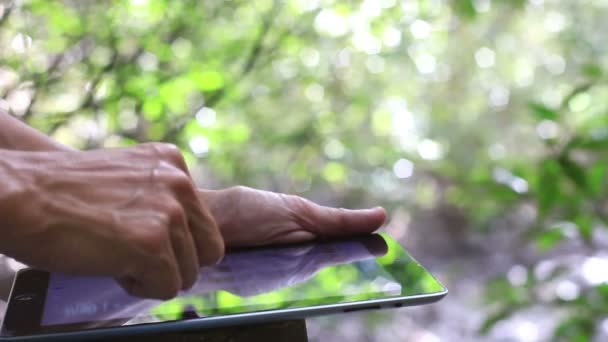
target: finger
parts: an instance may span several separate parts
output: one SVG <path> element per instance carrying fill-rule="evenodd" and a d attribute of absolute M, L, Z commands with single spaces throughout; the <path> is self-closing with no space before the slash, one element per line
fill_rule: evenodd
<path fill-rule="evenodd" d="M 333 237 L 366 234 L 374 232 L 385 222 L 387 215 L 385 210 L 380 207 L 370 209 L 354 210 L 325 207 L 309 202 L 311 207 L 308 211 L 311 217 L 309 221 L 313 224 L 314 232 L 321 237 Z"/>
<path fill-rule="evenodd" d="M 185 211 L 180 202 L 179 202 L 169 195 L 157 196 L 155 197 L 150 196 L 143 198 L 144 202 L 139 204 L 145 207 L 160 213 L 166 213 L 168 229 L 168 236 L 171 242 L 170 247 L 175 256 L 182 282 L 182 289 L 190 289 L 195 282 L 198 276 L 199 266 L 197 251 L 189 226 Z"/>
<path fill-rule="evenodd" d="M 220 262 L 224 254 L 224 241 L 217 225 L 214 219 L 203 202 L 203 198 L 199 196 L 194 184 L 190 182 L 175 189 L 180 202 L 184 207 L 190 231 L 195 244 L 199 263 L 202 266 L 214 265 Z"/>
<path fill-rule="evenodd" d="M 168 218 L 153 214 L 139 220 L 137 225 L 131 230 L 134 240 L 146 241 L 128 262 L 132 265 L 130 271 L 116 278 L 119 284 L 131 295 L 148 298 L 169 299 L 177 295 L 182 286 L 182 279 L 179 265 L 173 249 L 171 239 L 167 227 L 169 222 Z"/>
<path fill-rule="evenodd" d="M 221 262 L 225 252 L 225 248 L 223 239 L 215 220 L 202 203 L 200 198 L 195 194 L 195 198 L 190 205 L 187 211 L 190 225 L 190 230 L 195 243 L 200 264 L 205 266 L 214 265 Z"/>
<path fill-rule="evenodd" d="M 148 298 L 153 298 L 165 300 L 173 298 L 178 294 L 182 284 L 177 265 L 167 265 L 163 267 L 159 265 L 147 267 L 139 273 L 122 277 L 116 278 L 118 284 L 126 290 L 130 294 L 137 297 Z"/>
<path fill-rule="evenodd" d="M 198 192 L 190 177 L 183 173 L 172 168 L 159 169 L 159 179 L 167 179 L 170 189 L 184 210 L 190 231 L 195 244 L 195 248 L 200 266 L 214 265 L 220 261 L 224 254 L 224 242 L 219 230 L 213 218 L 206 208 L 198 194 Z"/>
<path fill-rule="evenodd" d="M 184 210 L 178 203 L 175 202 L 170 224 L 170 232 L 173 250 L 179 266 L 182 283 L 182 290 L 188 289 L 192 287 L 196 281 L 198 276 L 198 272 L 200 267 L 197 253 L 197 249 L 194 242 Z"/>
<path fill-rule="evenodd" d="M 179 149 L 175 145 L 161 144 L 153 144 L 148 146 L 162 159 L 168 162 L 183 173 L 187 177 L 179 177 L 178 181 L 174 183 L 172 187 L 185 210 L 192 236 L 196 244 L 196 250 L 201 265 L 212 265 L 218 263 L 224 255 L 224 243 L 218 227 L 210 214 L 205 208 L 192 181 L 191 176 L 185 161 Z"/>
<path fill-rule="evenodd" d="M 185 172 L 189 176 L 190 176 L 188 167 L 182 154 L 180 150 L 176 145 L 165 143 L 147 143 L 136 146 L 141 150 L 148 151 L 146 152 L 152 151 L 156 157 L 156 160 L 163 160 Z"/>

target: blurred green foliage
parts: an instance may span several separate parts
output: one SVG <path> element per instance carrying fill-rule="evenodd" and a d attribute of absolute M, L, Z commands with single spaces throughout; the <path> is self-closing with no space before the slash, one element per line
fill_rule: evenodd
<path fill-rule="evenodd" d="M 588 254 L 598 254 L 598 239 L 607 224 L 606 182 L 608 134 L 607 46 L 602 32 L 608 31 L 608 6 L 606 1 L 479 0 L 353 1 L 318 0 L 200 1 L 137 0 L 127 1 L 2 1 L 0 8 L 0 106 L 61 141 L 80 148 L 112 147 L 159 140 L 177 143 L 206 185 L 219 186 L 239 183 L 286 192 L 298 193 L 347 206 L 381 203 L 391 210 L 450 206 L 467 216 L 463 234 L 494 231 L 499 220 L 516 214 L 524 232 L 513 232 L 542 259 L 555 256 L 555 249 L 566 245 Z M 553 278 L 535 278 L 534 265 L 528 265 L 528 282 L 518 285 L 503 277 L 488 285 L 488 301 L 497 308 L 480 330 L 489 331 L 496 322 L 533 303 L 543 302 L 572 313 L 555 331 L 556 339 L 588 340 L 608 309 L 605 286 L 578 280 L 576 297 L 549 303 L 533 295 Z M 570 271 L 576 272 L 581 265 L 569 264 Z"/>

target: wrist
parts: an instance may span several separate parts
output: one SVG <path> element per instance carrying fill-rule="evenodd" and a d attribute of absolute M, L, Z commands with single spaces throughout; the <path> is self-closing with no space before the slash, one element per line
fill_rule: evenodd
<path fill-rule="evenodd" d="M 28 152 L 12 151 L 0 149 L 0 233 L 2 237 L 0 240 L 0 253 L 6 254 L 12 256 L 20 247 L 23 235 L 30 235 L 27 233 L 36 227 L 35 217 L 40 217 L 38 211 L 35 207 L 41 197 L 36 193 L 35 170 L 36 168 L 31 164 L 33 155 Z"/>
<path fill-rule="evenodd" d="M 27 151 L 73 151 L 73 149 L 58 142 L 4 112 L 0 110 L 0 149 Z"/>
<path fill-rule="evenodd" d="M 227 217 L 230 215 L 227 215 L 229 205 L 227 200 L 227 196 L 229 189 L 213 190 L 199 189 L 199 196 L 202 202 L 206 204 L 220 231 L 227 225 Z"/>

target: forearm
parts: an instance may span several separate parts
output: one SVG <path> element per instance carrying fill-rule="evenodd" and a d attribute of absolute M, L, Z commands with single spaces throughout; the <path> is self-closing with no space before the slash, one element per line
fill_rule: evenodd
<path fill-rule="evenodd" d="M 0 149 L 27 151 L 45 151 L 66 150 L 70 150 L 71 148 L 61 144 L 47 136 L 23 123 L 4 112 L 0 111 Z"/>
<path fill-rule="evenodd" d="M 32 198 L 26 198 L 28 193 L 28 174 L 24 171 L 22 166 L 19 162 L 19 155 L 31 153 L 27 152 L 12 151 L 4 149 L 0 149 L 0 245 L 0 253 L 6 254 L 10 251 L 6 250 L 14 243 L 14 236 L 17 232 L 17 228 L 21 223 L 19 214 L 25 205 L 31 203 Z"/>

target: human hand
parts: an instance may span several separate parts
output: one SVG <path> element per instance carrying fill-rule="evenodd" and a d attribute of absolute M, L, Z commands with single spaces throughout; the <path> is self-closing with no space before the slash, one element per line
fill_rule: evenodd
<path fill-rule="evenodd" d="M 222 257 L 224 250 L 223 240 L 203 198 L 199 196 L 178 148 L 164 144 L 148 144 L 137 147 L 80 152 L 73 151 L 47 152 L 18 152 L 1 150 L 1 159 L 9 167 L 0 168 L 0 179 L 7 180 L 0 192 L 0 229 L 3 235 L 0 250 L 6 254 L 29 265 L 51 271 L 74 274 L 112 276 L 131 294 L 144 297 L 171 298 L 180 290 L 190 288 L 196 280 L 200 266 L 216 264 Z"/>
<path fill-rule="evenodd" d="M 321 238 L 367 234 L 373 232 L 383 224 L 386 218 L 386 213 L 384 209 L 380 208 L 361 210 L 352 210 L 323 207 L 301 197 L 258 190 L 241 186 L 220 190 L 201 190 L 202 197 L 206 198 L 212 214 L 216 221 L 227 246 L 251 246 L 272 244 L 301 242 Z"/>

